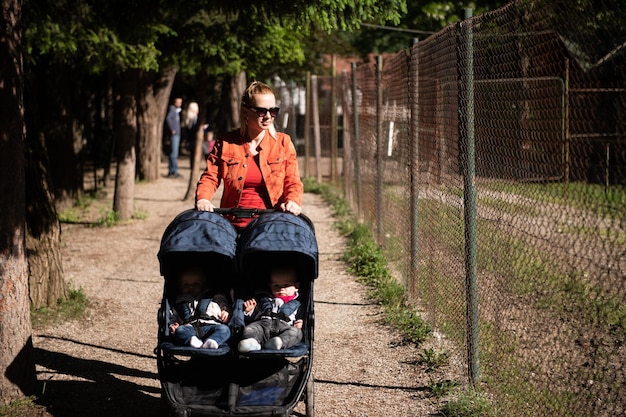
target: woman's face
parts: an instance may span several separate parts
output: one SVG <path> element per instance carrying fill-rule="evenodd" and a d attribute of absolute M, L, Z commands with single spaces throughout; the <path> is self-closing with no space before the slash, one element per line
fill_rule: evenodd
<path fill-rule="evenodd" d="M 274 118 L 268 110 L 263 116 L 259 116 L 254 108 L 247 108 L 246 106 L 248 121 L 248 131 L 252 134 L 249 136 L 255 136 L 261 131 L 265 131 L 270 129 L 274 122 Z M 258 94 L 254 96 L 254 107 L 258 108 L 271 109 L 276 108 L 276 100 L 274 95 L 270 93 L 266 94 Z"/>

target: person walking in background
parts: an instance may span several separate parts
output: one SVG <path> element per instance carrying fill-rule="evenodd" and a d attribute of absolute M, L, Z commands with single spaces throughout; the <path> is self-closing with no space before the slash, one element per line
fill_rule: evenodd
<path fill-rule="evenodd" d="M 220 205 L 225 208 L 276 209 L 300 215 L 303 187 L 300 177 L 295 147 L 289 135 L 275 131 L 274 121 L 279 111 L 274 93 L 270 86 L 254 80 L 247 88 L 242 98 L 240 110 L 241 125 L 239 129 L 217 136 L 216 142 L 207 159 L 207 166 L 198 182 L 196 192 L 196 210 L 212 211 L 216 207 L 210 202 L 223 179 L 224 188 Z M 233 225 L 240 230 L 253 219 L 227 216 Z"/>
<path fill-rule="evenodd" d="M 168 169 L 167 178 L 176 178 L 180 177 L 178 170 L 178 158 L 181 136 L 181 128 L 180 113 L 182 109 L 182 98 L 175 98 L 173 104 L 169 106 L 168 112 L 166 116 L 166 124 L 169 130 L 171 147 L 169 152 Z"/>
<path fill-rule="evenodd" d="M 192 156 L 195 147 L 198 123 L 199 106 L 197 102 L 190 102 L 187 107 L 182 113 L 183 115 L 181 125 L 184 130 L 185 134 L 184 140 L 186 143 L 187 149 Z"/>

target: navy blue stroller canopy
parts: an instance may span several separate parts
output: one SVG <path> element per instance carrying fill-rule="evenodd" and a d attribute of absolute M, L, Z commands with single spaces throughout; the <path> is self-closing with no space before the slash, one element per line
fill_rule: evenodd
<path fill-rule="evenodd" d="M 236 265 L 236 243 L 237 233 L 231 223 L 220 215 L 215 213 L 190 209 L 179 214 L 167 227 L 162 237 L 160 248 L 157 256 L 160 262 L 161 275 L 166 278 L 185 267 L 194 266 L 210 268 L 216 272 L 232 272 Z"/>
<path fill-rule="evenodd" d="M 273 212 L 256 217 L 244 230 L 239 239 L 238 250 L 238 258 L 239 268 L 243 271 L 287 263 L 297 268 L 301 278 L 316 279 L 318 274 L 318 248 L 313 226 L 310 220 L 304 215 L 296 216 L 290 213 L 278 212 Z"/>

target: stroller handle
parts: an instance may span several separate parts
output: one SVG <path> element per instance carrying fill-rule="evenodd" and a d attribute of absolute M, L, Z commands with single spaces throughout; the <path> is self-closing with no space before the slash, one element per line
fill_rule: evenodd
<path fill-rule="evenodd" d="M 268 209 L 246 208 L 214 208 L 213 212 L 222 215 L 231 215 L 237 218 L 250 218 L 259 215 L 276 212 L 281 212 L 280 210 L 274 209 Z M 301 212 L 298 216 L 306 221 L 310 228 L 314 231 L 314 226 L 311 220 L 308 216 Z"/>
<path fill-rule="evenodd" d="M 238 218 L 250 218 L 256 215 L 271 213 L 278 210 L 272 209 L 267 209 L 245 208 L 215 208 L 213 211 L 218 214 L 232 215 Z"/>

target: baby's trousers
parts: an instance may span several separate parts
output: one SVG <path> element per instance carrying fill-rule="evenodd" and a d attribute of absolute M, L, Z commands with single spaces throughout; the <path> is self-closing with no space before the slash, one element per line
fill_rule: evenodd
<path fill-rule="evenodd" d="M 216 341 L 220 345 L 224 344 L 230 337 L 231 333 L 229 327 L 223 324 L 210 324 L 200 325 L 198 329 L 188 323 L 187 325 L 182 325 L 178 327 L 173 335 L 176 343 L 184 346 L 189 345 L 192 336 L 196 336 L 202 340 L 205 341 L 210 338 Z"/>
<path fill-rule="evenodd" d="M 253 338 L 262 345 L 273 337 L 280 337 L 283 343 L 283 349 L 290 348 L 302 340 L 302 330 L 279 319 L 262 318 L 262 319 L 245 326 L 242 339 Z"/>

